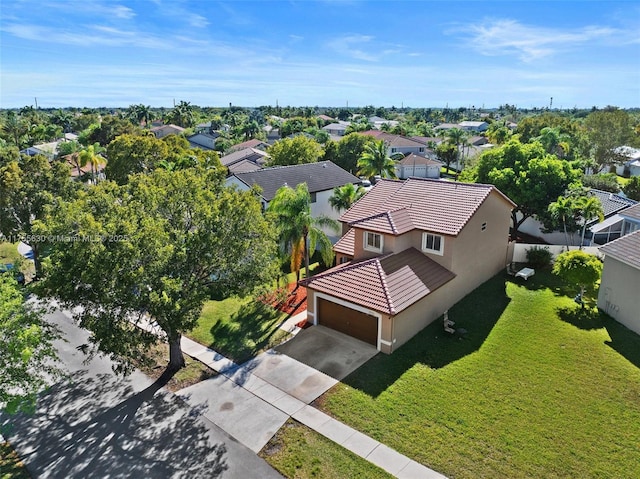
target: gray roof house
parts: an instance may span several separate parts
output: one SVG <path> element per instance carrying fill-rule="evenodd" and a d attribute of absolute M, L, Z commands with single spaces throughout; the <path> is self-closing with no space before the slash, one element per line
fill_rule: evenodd
<path fill-rule="evenodd" d="M 269 203 L 274 197 L 279 188 L 286 185 L 293 188 L 302 183 L 307 184 L 311 197 L 311 214 L 315 217 L 323 215 L 337 220 L 341 212 L 334 210 L 330 205 L 328 200 L 333 195 L 333 189 L 349 183 L 360 184 L 361 180 L 330 161 L 323 161 L 315 163 L 267 168 L 249 172 L 240 172 L 232 174 L 226 181 L 227 185 L 233 185 L 245 191 L 256 185 L 260 187 L 262 191 L 260 197 L 263 208 L 266 209 Z M 334 242 L 338 239 L 339 232 L 325 231 Z"/>

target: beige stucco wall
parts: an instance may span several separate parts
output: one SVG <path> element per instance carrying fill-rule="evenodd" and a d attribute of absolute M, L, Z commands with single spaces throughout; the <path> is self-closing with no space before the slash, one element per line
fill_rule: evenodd
<path fill-rule="evenodd" d="M 640 270 L 613 258 L 605 255 L 604 265 L 598 297 L 598 307 L 631 330 L 640 335 Z"/>
<path fill-rule="evenodd" d="M 451 281 L 400 313 L 393 318 L 393 324 L 391 340 L 391 352 L 396 350 L 414 336 L 421 330 L 439 317 L 457 301 L 453 299 L 457 296 L 455 289 L 454 280 Z"/>
<path fill-rule="evenodd" d="M 509 231 L 511 206 L 498 193 L 492 193 L 485 201 L 456 238 L 455 249 L 452 259 L 451 269 L 457 276 L 454 280 L 458 289 L 462 294 L 458 295 L 460 299 L 503 269 L 510 262 L 508 237 Z M 486 222 L 486 229 L 482 231 L 482 225 Z"/>

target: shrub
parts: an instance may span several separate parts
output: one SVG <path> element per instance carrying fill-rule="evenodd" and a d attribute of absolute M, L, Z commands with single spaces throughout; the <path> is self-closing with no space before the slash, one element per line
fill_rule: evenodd
<path fill-rule="evenodd" d="M 552 254 L 547 247 L 534 247 L 527 250 L 526 254 L 527 262 L 534 268 L 543 268 L 549 266 L 551 262 L 552 258 Z"/>
<path fill-rule="evenodd" d="M 617 180 L 617 175 L 610 173 L 601 173 L 603 174 L 587 175 L 583 176 L 582 180 L 582 184 L 587 187 L 589 187 L 613 193 L 620 193 L 620 186 Z"/>

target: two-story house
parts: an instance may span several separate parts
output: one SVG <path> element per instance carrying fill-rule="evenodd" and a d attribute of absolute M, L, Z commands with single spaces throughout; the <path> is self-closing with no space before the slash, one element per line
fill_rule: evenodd
<path fill-rule="evenodd" d="M 308 322 L 329 327 L 375 345 L 382 352 L 391 353 L 478 286 L 502 270 L 510 261 L 509 234 L 510 216 L 515 204 L 492 185 L 471 184 L 427 179 L 410 178 L 404 181 L 382 180 L 340 217 L 344 236 L 334 245 L 338 266 L 304 281 L 307 288 Z"/>

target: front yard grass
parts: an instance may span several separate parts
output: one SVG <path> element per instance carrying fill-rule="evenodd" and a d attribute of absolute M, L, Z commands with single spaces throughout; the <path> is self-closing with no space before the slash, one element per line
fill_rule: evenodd
<path fill-rule="evenodd" d="M 449 311 L 449 318 L 469 332 L 463 340 L 443 333 L 441 320 L 434 322 L 392 355 L 379 354 L 320 398 L 316 405 L 336 418 L 408 456 L 450 477 L 461 478 L 562 478 L 635 478 L 640 476 L 640 337 L 591 307 L 582 310 L 573 301 L 574 289 L 566 289 L 548 272 L 538 271 L 527 283 L 498 275 L 473 292 Z"/>
<path fill-rule="evenodd" d="M 11 264 L 15 263 L 21 256 L 18 252 L 17 245 L 12 243 L 6 242 L 0 242 L 0 263 Z"/>
<path fill-rule="evenodd" d="M 259 454 L 273 467 L 286 477 L 298 479 L 339 478 L 385 479 L 393 477 L 381 469 L 338 445 L 318 433 L 295 421 L 290 419 L 276 434 Z"/>
<path fill-rule="evenodd" d="M 197 327 L 186 335 L 196 341 L 213 349 L 237 363 L 242 363 L 264 350 L 279 344 L 288 337 L 288 333 L 279 329 L 279 325 L 286 318 L 286 314 L 280 312 L 250 297 L 244 298 L 233 297 L 218 301 L 209 301 L 205 303 Z"/>

